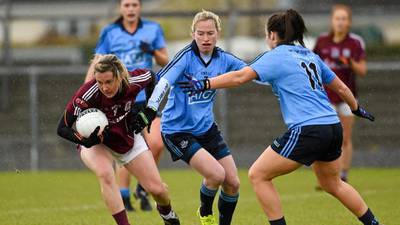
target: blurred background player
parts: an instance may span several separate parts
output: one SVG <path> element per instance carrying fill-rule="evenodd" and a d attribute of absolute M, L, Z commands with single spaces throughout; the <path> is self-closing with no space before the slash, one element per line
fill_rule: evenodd
<path fill-rule="evenodd" d="M 270 83 L 273 91 L 278 97 L 283 117 L 289 130 L 270 145 L 253 164 L 249 171 L 249 177 L 261 205 L 271 225 L 287 225 L 282 210 L 278 192 L 272 182 L 274 178 L 290 173 L 304 165 L 313 165 L 314 172 L 322 188 L 337 199 L 358 218 L 365 225 L 380 225 L 358 192 L 351 186 L 340 179 L 340 167 L 339 158 L 341 153 L 342 137 L 342 129 L 339 118 L 329 102 L 324 86 L 325 85 L 339 95 L 349 106 L 351 110 L 355 115 L 374 121 L 374 117 L 359 106 L 358 102 L 350 90 L 318 56 L 304 46 L 303 36 L 307 29 L 302 18 L 295 10 L 287 10 L 286 12 L 273 14 L 267 21 L 266 38 L 268 45 L 272 50 L 263 54 L 255 59 L 250 65 L 240 70 L 202 80 L 193 80 L 186 82 L 181 85 L 189 94 L 193 94 L 219 88 L 235 87 L 255 79 Z M 301 46 L 294 44 L 298 42 Z"/>
<path fill-rule="evenodd" d="M 95 54 L 115 54 L 125 65 L 129 71 L 139 68 L 142 68 L 151 70 L 153 66 L 153 57 L 158 65 L 163 66 L 168 63 L 168 57 L 163 33 L 162 29 L 158 23 L 141 18 L 142 1 L 138 0 L 119 0 L 119 5 L 120 17 L 113 23 L 105 27 L 102 31 L 95 50 Z M 143 135 L 157 163 L 159 162 L 164 145 L 163 144 L 160 132 L 160 120 L 158 117 L 153 121 L 151 132 L 143 131 Z M 128 211 L 133 211 L 134 209 L 131 204 L 130 197 L 130 177 L 129 173 L 123 166 L 117 169 L 119 181 L 120 190 L 125 206 Z M 140 199 L 140 206 L 142 210 L 151 212 L 152 208 L 147 197 L 147 193 L 138 182 L 135 193 L 135 197 Z M 145 91 L 142 91 L 137 97 L 132 112 L 136 113 L 145 107 L 146 101 Z M 86 82 L 93 78 L 93 65 L 91 65 L 86 76 Z"/>
<path fill-rule="evenodd" d="M 118 225 L 129 225 L 125 209 L 118 187 L 113 167 L 114 160 L 126 168 L 151 194 L 156 202 L 159 213 L 166 225 L 180 225 L 179 220 L 171 207 L 168 191 L 166 186 L 162 181 L 152 154 L 149 149 L 141 134 L 134 134 L 131 121 L 134 116 L 131 110 L 136 97 L 141 90 L 151 91 L 154 87 L 154 78 L 150 71 L 137 69 L 128 73 L 127 69 L 115 55 L 98 55 L 97 62 L 93 65 L 94 79 L 82 85 L 69 102 L 66 107 L 64 115 L 59 122 L 58 133 L 61 137 L 80 145 L 79 151 L 83 163 L 96 175 L 100 185 L 103 198 L 108 209 Z M 110 126 L 98 136 L 99 128 L 98 126 L 88 138 L 83 137 L 72 128 L 80 112 L 89 108 L 97 108 L 106 114 Z"/>
<path fill-rule="evenodd" d="M 324 61 L 351 90 L 357 98 L 356 76 L 363 77 L 367 74 L 365 47 L 363 39 L 359 36 L 350 32 L 352 20 L 352 13 L 350 8 L 345 5 L 336 5 L 332 8 L 331 19 L 331 32 L 321 34 L 317 40 L 314 52 L 320 56 Z M 351 166 L 352 156 L 353 152 L 352 133 L 354 122 L 354 117 L 349 107 L 340 97 L 340 96 L 331 90 L 327 89 L 328 96 L 331 102 L 338 114 L 343 127 L 343 136 L 342 155 L 340 159 L 341 163 L 341 180 L 348 181 L 348 172 Z"/>
<path fill-rule="evenodd" d="M 215 46 L 221 31 L 221 24 L 219 16 L 211 12 L 203 10 L 195 15 L 192 24 L 191 30 L 193 41 L 178 53 L 170 63 L 157 74 L 160 79 L 149 101 L 146 109 L 138 115 L 138 133 L 146 126 L 150 126 L 161 102 L 167 91 L 171 87 L 167 102 L 162 117 L 162 130 L 163 140 L 174 161 L 181 159 L 204 177 L 200 190 L 200 198 L 201 204 L 197 213 L 202 225 L 217 225 L 212 210 L 214 199 L 221 185 L 221 190 L 218 203 L 220 225 L 229 225 L 239 197 L 239 180 L 234 160 L 214 120 L 213 109 L 216 91 L 212 90 L 188 96 L 178 86 L 179 82 L 190 80 L 199 80 L 208 77 L 213 77 L 226 72 L 240 69 L 245 66 L 244 62 L 233 55 Z"/>

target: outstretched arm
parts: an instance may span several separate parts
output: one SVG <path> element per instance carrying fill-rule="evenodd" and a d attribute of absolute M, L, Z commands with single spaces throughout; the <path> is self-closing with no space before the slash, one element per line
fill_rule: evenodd
<path fill-rule="evenodd" d="M 210 89 L 216 89 L 225 88 L 236 87 L 248 82 L 257 78 L 257 74 L 251 67 L 247 66 L 240 70 L 236 71 L 229 72 L 219 76 L 209 79 L 210 83 Z"/>
<path fill-rule="evenodd" d="M 337 77 L 335 77 L 330 84 L 327 85 L 328 88 L 332 90 L 336 93 L 349 105 L 351 110 L 353 111 L 357 109 L 358 105 L 357 101 L 349 88 Z"/>
<path fill-rule="evenodd" d="M 210 89 L 218 89 L 225 88 L 236 87 L 255 79 L 259 76 L 257 74 L 251 67 L 247 66 L 240 70 L 236 71 L 229 72 L 212 78 L 207 78 L 202 80 L 190 79 L 187 81 L 178 82 L 179 86 L 183 89 L 183 91 L 190 95 Z"/>
<path fill-rule="evenodd" d="M 357 116 L 368 119 L 371 121 L 375 121 L 375 117 L 359 105 L 356 99 L 348 87 L 337 77 L 336 77 L 326 86 L 329 88 L 339 95 L 349 106 L 353 113 Z"/>

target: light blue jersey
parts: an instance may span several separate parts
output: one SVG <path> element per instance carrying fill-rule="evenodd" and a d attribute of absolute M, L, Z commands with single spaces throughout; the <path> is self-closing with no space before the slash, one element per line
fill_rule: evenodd
<path fill-rule="evenodd" d="M 289 129 L 298 126 L 326 124 L 332 124 L 340 122 L 336 112 L 331 106 L 323 85 L 331 83 L 336 76 L 323 62 L 318 56 L 308 49 L 301 46 L 289 45 L 279 45 L 279 46 L 255 59 L 249 66 L 258 74 L 258 79 L 262 82 L 268 82 L 272 87 L 273 92 L 278 96 L 283 117 L 284 120 Z"/>
<path fill-rule="evenodd" d="M 96 54 L 114 54 L 122 61 L 129 71 L 132 71 L 139 68 L 151 70 L 153 65 L 153 55 L 148 52 L 143 52 L 140 47 L 141 42 L 144 42 L 150 45 L 152 50 L 157 50 L 165 47 L 165 41 L 163 32 L 159 24 L 155 22 L 143 19 L 140 19 L 137 30 L 133 33 L 130 33 L 123 27 L 121 19 L 105 27 L 102 31 L 98 42 L 95 51 Z M 145 92 L 141 91 L 137 97 L 135 102 L 144 102 L 146 99 Z"/>
<path fill-rule="evenodd" d="M 180 51 L 168 65 L 166 66 L 157 74 L 159 81 L 149 101 L 148 106 L 154 109 L 157 109 L 168 88 L 171 86 L 167 104 L 164 109 L 161 121 L 162 123 L 161 129 L 164 134 L 170 134 L 180 132 L 186 132 L 195 135 L 201 135 L 210 129 L 214 122 L 213 105 L 216 93 L 216 90 L 210 90 L 190 96 L 181 89 L 177 83 L 181 81 L 187 81 L 186 75 L 198 80 L 203 79 L 207 77 L 211 78 L 227 72 L 241 69 L 246 65 L 244 62 L 231 54 L 216 47 L 213 52 L 212 57 L 206 63 L 200 55 L 197 45 L 193 42 Z"/>

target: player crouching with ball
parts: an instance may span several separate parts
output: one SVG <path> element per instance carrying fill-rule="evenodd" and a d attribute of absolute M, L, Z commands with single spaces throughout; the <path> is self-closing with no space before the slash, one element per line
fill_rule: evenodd
<path fill-rule="evenodd" d="M 143 89 L 150 93 L 154 87 L 154 79 L 150 71 L 139 69 L 129 72 L 116 56 L 110 54 L 100 56 L 95 64 L 94 79 L 82 85 L 67 105 L 58 127 L 58 135 L 79 145 L 80 155 L 83 162 L 98 178 L 101 188 L 101 192 L 106 205 L 118 225 L 129 225 L 126 213 L 114 172 L 113 165 L 114 160 L 125 167 L 143 186 L 153 197 L 156 202 L 158 210 L 166 225 L 180 225 L 179 219 L 172 209 L 167 188 L 162 181 L 151 152 L 140 134 L 134 134 L 131 123 L 135 116 L 130 113 L 137 94 Z M 109 125 L 102 130 L 99 125 L 88 137 L 84 137 L 72 128 L 81 112 L 89 108 L 96 108 L 102 111 L 106 115 Z"/>

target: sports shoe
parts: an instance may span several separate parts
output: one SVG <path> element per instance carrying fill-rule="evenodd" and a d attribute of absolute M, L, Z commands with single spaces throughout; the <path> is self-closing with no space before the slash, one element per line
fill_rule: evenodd
<path fill-rule="evenodd" d="M 135 210 L 132 205 L 130 201 L 130 198 L 122 198 L 124 205 L 126 210 L 131 212 L 135 211 Z"/>
<path fill-rule="evenodd" d="M 215 218 L 212 214 L 207 216 L 201 216 L 200 211 L 200 206 L 197 211 L 197 216 L 199 217 L 201 225 L 218 225 L 218 223 L 217 223 Z"/>
<path fill-rule="evenodd" d="M 165 225 L 180 225 L 180 222 L 178 217 L 176 213 L 172 210 L 171 210 L 169 214 L 165 215 L 161 214 L 159 215 L 161 216 L 163 220 Z"/>
<path fill-rule="evenodd" d="M 152 207 L 147 196 L 149 195 L 144 191 L 136 191 L 134 194 L 134 196 L 135 198 L 140 200 L 140 207 L 142 211 L 152 211 Z"/>

